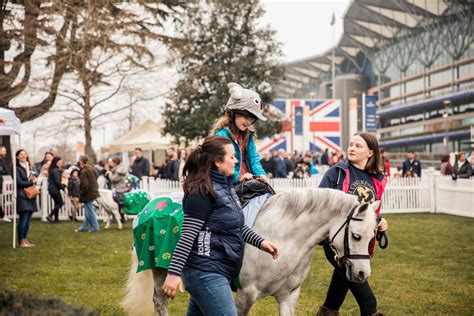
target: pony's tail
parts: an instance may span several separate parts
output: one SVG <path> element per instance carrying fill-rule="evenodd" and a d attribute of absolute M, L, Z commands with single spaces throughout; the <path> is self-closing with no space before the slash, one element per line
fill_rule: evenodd
<path fill-rule="evenodd" d="M 138 261 L 135 249 L 134 247 L 132 250 L 132 262 L 126 286 L 126 294 L 121 304 L 127 314 L 132 316 L 137 315 L 154 315 L 154 306 L 153 302 L 154 286 L 153 274 L 151 270 L 147 270 L 137 273 Z"/>

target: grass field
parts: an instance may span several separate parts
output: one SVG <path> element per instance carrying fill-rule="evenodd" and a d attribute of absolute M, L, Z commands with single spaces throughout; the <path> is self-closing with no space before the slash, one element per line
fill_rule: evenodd
<path fill-rule="evenodd" d="M 386 250 L 377 249 L 376 255 L 372 262 L 372 275 L 370 282 L 378 300 L 379 310 L 389 315 L 474 315 L 474 269 L 473 265 L 474 245 L 474 219 L 443 215 L 423 214 L 405 215 L 388 215 L 390 244 Z M 122 288 L 128 273 L 130 258 L 129 251 L 132 243 L 131 222 L 126 223 L 124 231 L 119 231 L 114 224 L 111 230 L 98 233 L 74 233 L 77 224 L 65 223 L 54 225 L 33 220 L 28 239 L 38 246 L 27 249 L 11 249 L 12 224 L 0 223 L 0 286 L 23 293 L 60 298 L 67 303 L 77 306 L 85 306 L 102 311 L 103 315 L 124 315 L 119 303 L 123 295 Z M 297 308 L 297 315 L 313 315 L 324 298 L 332 269 L 323 256 L 322 250 L 317 247 L 310 274 L 304 284 Z M 257 301 L 250 315 L 277 315 L 277 306 L 272 297 Z M 182 294 L 170 304 L 170 315 L 184 315 L 188 296 Z M 341 309 L 341 315 L 358 315 L 358 308 L 350 293 Z"/>

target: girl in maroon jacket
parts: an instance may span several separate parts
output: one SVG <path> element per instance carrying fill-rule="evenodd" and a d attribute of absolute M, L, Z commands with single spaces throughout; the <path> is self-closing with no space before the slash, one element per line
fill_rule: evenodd
<path fill-rule="evenodd" d="M 381 200 L 386 181 L 382 159 L 381 159 L 377 140 L 372 134 L 366 133 L 356 133 L 350 140 L 348 151 L 348 158 L 339 162 L 327 171 L 321 182 L 320 187 L 337 189 L 350 194 L 356 195 L 361 203 L 366 203 Z M 334 259 L 334 255 L 329 246 L 329 242 L 325 241 L 321 243 L 324 248 L 326 256 L 329 262 L 335 267 L 324 305 L 320 307 L 317 315 L 321 316 L 328 315 L 339 315 L 338 310 L 343 303 L 348 290 L 352 292 L 360 308 L 361 315 L 383 315 L 377 312 L 377 302 L 368 282 L 358 283 L 351 282 L 346 279 L 344 268 L 338 266 Z M 387 229 L 388 225 L 385 219 L 379 217 L 380 207 L 375 214 L 378 216 L 378 230 L 383 231 Z M 369 254 L 373 256 L 375 241 L 374 239 L 370 242 L 369 249 Z"/>

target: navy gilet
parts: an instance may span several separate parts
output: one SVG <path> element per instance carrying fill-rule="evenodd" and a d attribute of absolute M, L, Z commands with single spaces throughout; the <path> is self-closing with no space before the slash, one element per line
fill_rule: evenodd
<path fill-rule="evenodd" d="M 216 196 L 213 209 L 195 240 L 190 254 L 186 263 L 186 266 L 203 271 L 219 273 L 230 279 L 238 275 L 242 265 L 244 249 L 244 243 L 242 235 L 242 231 L 244 223 L 244 217 L 239 200 L 233 188 L 233 177 L 227 177 L 223 174 L 212 170 L 212 180 L 213 186 Z"/>

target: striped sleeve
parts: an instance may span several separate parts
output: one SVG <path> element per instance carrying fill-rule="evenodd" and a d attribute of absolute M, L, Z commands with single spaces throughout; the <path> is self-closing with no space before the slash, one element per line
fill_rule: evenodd
<path fill-rule="evenodd" d="M 263 238 L 256 233 L 249 227 L 246 225 L 244 225 L 243 228 L 243 238 L 246 243 L 251 244 L 251 245 L 260 249 L 261 244 L 264 240 L 264 238 Z"/>
<path fill-rule="evenodd" d="M 174 251 L 173 256 L 169 268 L 168 273 L 180 276 L 183 268 L 187 260 L 192 249 L 193 243 L 205 222 L 206 221 L 184 214 L 184 218 L 183 222 L 181 235 L 177 245 Z"/>

